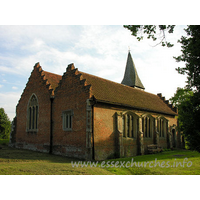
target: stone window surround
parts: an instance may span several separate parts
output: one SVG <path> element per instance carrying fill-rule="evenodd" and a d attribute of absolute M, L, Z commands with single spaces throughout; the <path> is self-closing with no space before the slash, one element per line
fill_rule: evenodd
<path fill-rule="evenodd" d="M 165 138 L 168 132 L 168 121 L 165 117 L 161 116 L 160 116 L 156 118 L 157 122 L 157 130 L 159 134 L 160 139 L 161 138 Z"/>
<path fill-rule="evenodd" d="M 153 137 L 153 135 L 155 127 L 155 118 L 153 117 L 149 114 L 144 114 L 141 116 L 142 120 L 142 126 L 143 138 L 146 139 L 152 139 Z"/>
<path fill-rule="evenodd" d="M 70 110 L 66 110 L 62 112 L 62 126 L 64 131 L 72 131 L 72 126 L 73 122 L 72 124 L 73 118 L 73 110 L 69 109 Z"/>
<path fill-rule="evenodd" d="M 27 111 L 27 119 L 26 132 L 30 132 L 34 133 L 38 132 L 38 124 L 39 112 L 39 108 L 38 99 L 35 93 L 33 93 L 30 98 L 28 102 Z"/>
<path fill-rule="evenodd" d="M 139 122 L 139 116 L 136 114 L 130 111 L 127 111 L 122 113 L 122 123 L 123 137 L 127 138 L 131 138 L 133 139 L 137 138 L 137 134 L 139 126 L 138 124 Z"/>
<path fill-rule="evenodd" d="M 131 111 L 122 111 L 124 112 L 119 112 L 115 113 L 120 117 L 116 120 L 120 120 L 122 122 L 115 122 L 118 124 L 117 127 L 120 128 L 122 135 L 123 138 L 132 139 L 136 139 L 138 135 L 137 136 L 138 131 L 142 131 L 140 132 L 143 133 L 143 138 L 146 140 L 153 139 L 155 133 L 158 132 L 158 137 L 161 138 L 161 139 L 166 137 L 168 132 L 169 127 L 168 126 L 168 120 L 163 116 L 154 117 L 148 113 L 144 113 L 143 115 L 139 115 Z M 127 133 L 127 125 L 125 126 L 123 125 L 127 124 L 127 115 L 135 116 L 139 123 L 137 123 L 137 130 L 134 134 L 134 138 L 129 132 L 129 136 Z M 163 129 L 164 131 L 162 136 L 162 133 L 160 137 L 160 135 L 158 122 L 160 119 L 163 120 L 164 126 L 163 125 Z M 150 137 L 145 137 L 145 129 L 146 127 L 150 129 L 151 130 L 146 132 L 149 133 L 150 133 Z M 144 128 L 145 124 L 142 123 L 143 120 L 141 119 L 147 119 L 147 121 L 146 122 L 150 124 L 145 127 Z M 130 127 L 129 129 L 130 131 L 132 127 L 128 126 Z M 120 127 L 120 123 L 122 123 L 121 125 L 121 129 Z M 127 137 L 130 136 L 132 137 Z M 136 126 L 136 123 L 135 124 Z"/>

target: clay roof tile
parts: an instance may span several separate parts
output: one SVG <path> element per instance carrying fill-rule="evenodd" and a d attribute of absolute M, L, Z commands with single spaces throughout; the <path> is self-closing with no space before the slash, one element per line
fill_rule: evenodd
<path fill-rule="evenodd" d="M 63 78 L 61 77 L 63 76 L 59 75 L 45 71 L 43 71 L 45 75 L 46 78 L 50 84 L 53 90 L 55 90 L 59 83 L 59 81 Z"/>
<path fill-rule="evenodd" d="M 173 115 L 178 115 L 158 96 L 147 92 L 140 89 L 131 87 L 121 84 L 117 83 L 95 76 L 86 73 L 80 72 L 86 80 L 88 84 L 91 84 L 92 88 L 92 94 L 97 100 L 101 100 L 101 101 L 113 103 L 115 104 L 129 106 L 135 108 L 144 110 L 151 111 Z"/>

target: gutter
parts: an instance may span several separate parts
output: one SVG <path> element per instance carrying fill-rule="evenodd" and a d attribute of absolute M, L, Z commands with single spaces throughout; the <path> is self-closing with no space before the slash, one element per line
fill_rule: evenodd
<path fill-rule="evenodd" d="M 95 160 L 95 156 L 94 143 L 94 104 L 92 104 L 91 108 L 92 106 L 92 159 Z"/>
<path fill-rule="evenodd" d="M 96 103 L 94 104 L 99 103 L 101 103 L 113 105 L 123 107 L 131 108 L 133 109 L 145 111 L 152 112 L 160 114 L 165 114 L 171 116 L 178 116 L 178 114 L 174 112 L 174 114 L 172 114 L 165 112 L 161 112 L 149 109 L 146 109 L 139 107 L 132 106 L 125 104 L 118 103 L 106 101 L 104 100 L 102 100 L 96 99 L 93 95 L 92 100 Z"/>
<path fill-rule="evenodd" d="M 50 112 L 50 143 L 49 154 L 52 154 L 53 144 L 53 102 L 54 98 L 52 96 L 50 99 L 51 103 Z"/>

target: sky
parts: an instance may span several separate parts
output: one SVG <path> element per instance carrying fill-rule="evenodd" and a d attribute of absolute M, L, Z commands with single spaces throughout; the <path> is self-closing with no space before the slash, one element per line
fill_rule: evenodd
<path fill-rule="evenodd" d="M 16 106 L 25 87 L 34 65 L 39 62 L 43 70 L 62 75 L 66 70 L 68 64 L 73 63 L 81 71 L 94 75 L 119 83 L 123 79 L 129 48 L 139 76 L 145 88 L 145 91 L 155 94 L 160 93 L 168 99 L 172 97 L 176 91 L 177 87 L 185 87 L 186 76 L 178 74 L 175 68 L 184 66 L 184 63 L 177 63 L 173 57 L 181 55 L 181 46 L 177 41 L 182 35 L 186 35 L 183 29 L 187 26 L 176 26 L 173 34 L 166 34 L 167 40 L 175 45 L 171 48 L 165 48 L 159 45 L 155 46 L 158 42 L 154 42 L 147 39 L 139 42 L 136 38 L 132 36 L 130 31 L 121 25 L 45 25 L 0 25 L 0 107 L 3 107 L 8 116 L 12 120 L 15 116 L 15 112 Z"/>

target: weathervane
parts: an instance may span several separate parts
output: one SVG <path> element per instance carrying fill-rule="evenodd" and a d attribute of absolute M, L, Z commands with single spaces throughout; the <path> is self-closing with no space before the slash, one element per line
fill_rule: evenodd
<path fill-rule="evenodd" d="M 130 50 L 130 46 L 128 46 L 128 52 L 132 51 Z"/>

